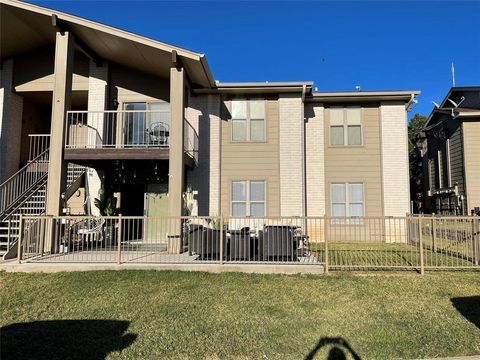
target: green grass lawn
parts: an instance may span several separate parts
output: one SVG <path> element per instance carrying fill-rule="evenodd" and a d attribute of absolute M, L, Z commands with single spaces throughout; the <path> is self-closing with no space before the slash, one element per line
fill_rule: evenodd
<path fill-rule="evenodd" d="M 226 273 L 220 274 L 123 270 L 48 274 L 0 273 L 0 314 L 2 359 L 46 358 L 51 359 L 156 359 L 303 359 L 320 340 L 329 337 L 343 337 L 362 359 L 407 359 L 427 357 L 480 354 L 480 275 L 474 272 L 428 273 L 423 277 L 414 273 L 365 275 L 293 276 L 241 274 Z M 321 347 L 316 359 L 325 359 L 332 346 Z"/>
<path fill-rule="evenodd" d="M 370 267 L 374 268 L 379 266 L 407 268 L 413 267 L 420 268 L 419 249 L 418 245 L 414 245 L 403 243 L 359 243 L 329 243 L 328 247 L 329 255 L 329 264 L 332 269 L 346 267 Z M 430 244 L 424 242 L 424 263 L 425 267 L 474 267 L 474 262 L 472 258 L 473 254 L 465 244 L 449 244 L 448 246 L 443 243 L 437 242 L 437 247 L 435 252 Z M 312 253 L 320 262 L 325 262 L 324 243 L 315 243 L 310 245 Z"/>

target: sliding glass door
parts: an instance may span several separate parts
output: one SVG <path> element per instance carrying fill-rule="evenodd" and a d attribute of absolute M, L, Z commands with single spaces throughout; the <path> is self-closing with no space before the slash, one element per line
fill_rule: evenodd
<path fill-rule="evenodd" d="M 140 102 L 132 102 L 128 103 L 124 103 L 124 147 L 150 146 L 159 147 L 168 146 L 169 142 L 170 112 L 170 104 L 159 102 L 152 103 Z"/>

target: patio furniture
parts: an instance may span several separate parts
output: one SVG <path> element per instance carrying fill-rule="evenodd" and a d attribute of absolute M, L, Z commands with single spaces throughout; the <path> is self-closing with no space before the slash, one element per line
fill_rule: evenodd
<path fill-rule="evenodd" d="M 102 242 L 105 236 L 111 236 L 111 234 L 106 234 L 105 229 L 105 221 L 102 217 L 101 219 L 93 219 L 95 220 L 86 219 L 72 225 L 71 224 L 71 228 L 76 230 L 81 242 L 85 243 L 85 244 Z"/>
<path fill-rule="evenodd" d="M 205 260 L 219 260 L 220 243 L 220 239 L 221 235 L 220 230 L 209 228 L 202 225 L 190 225 L 191 228 L 187 231 L 189 254 L 192 255 L 199 255 L 200 259 Z M 224 234 L 224 240 L 226 237 L 224 232 Z"/>
<path fill-rule="evenodd" d="M 228 245 L 227 260 L 231 260 L 248 261 L 252 259 L 252 240 L 250 234 L 250 227 L 245 227 L 240 230 L 229 230 L 230 237 L 229 238 Z"/>
<path fill-rule="evenodd" d="M 262 235 L 259 240 L 259 257 L 260 261 L 297 261 L 297 246 L 294 234 L 295 227 L 291 226 L 265 226 Z"/>
<path fill-rule="evenodd" d="M 149 132 L 149 144 L 154 145 L 160 146 L 164 146 L 168 145 L 169 133 L 169 129 L 167 124 L 163 123 L 155 123 L 152 127 L 152 128 Z"/>

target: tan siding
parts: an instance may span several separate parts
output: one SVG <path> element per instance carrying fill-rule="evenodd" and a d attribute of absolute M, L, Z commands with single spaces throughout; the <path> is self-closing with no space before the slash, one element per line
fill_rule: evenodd
<path fill-rule="evenodd" d="M 222 121 L 222 147 L 221 170 L 221 201 L 223 214 L 230 214 L 230 202 L 231 180 L 265 180 L 267 185 L 266 203 L 266 212 L 268 216 L 276 216 L 280 215 L 280 194 L 279 171 L 279 109 L 277 100 L 266 100 L 266 110 L 267 142 L 256 142 L 236 143 L 231 141 L 231 121 Z M 228 101 L 226 105 L 230 110 L 230 102 Z"/>
<path fill-rule="evenodd" d="M 324 124 L 325 142 L 325 206 L 327 215 L 331 215 L 330 187 L 331 183 L 340 182 L 363 182 L 365 194 L 365 216 L 382 216 L 382 190 L 381 171 L 380 136 L 380 116 L 378 107 L 362 107 L 362 121 L 363 145 L 355 147 L 334 147 L 330 146 L 329 135 L 329 109 L 325 109 L 325 120 Z"/>
<path fill-rule="evenodd" d="M 468 212 L 475 207 L 480 207 L 480 121 L 475 121 L 463 122 L 464 150 L 465 171 L 467 195 L 467 200 Z"/>

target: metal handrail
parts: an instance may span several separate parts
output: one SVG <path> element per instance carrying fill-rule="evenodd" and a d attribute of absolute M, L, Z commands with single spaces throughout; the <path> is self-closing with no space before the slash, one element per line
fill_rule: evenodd
<path fill-rule="evenodd" d="M 199 139 L 198 134 L 195 128 L 184 118 L 184 150 L 186 154 L 193 158 L 195 162 L 198 162 L 198 149 Z"/>
<path fill-rule="evenodd" d="M 165 140 L 160 141 L 152 138 L 151 130 L 155 125 L 160 123 L 169 128 L 170 126 L 170 110 L 109 110 L 95 111 L 83 110 L 81 111 L 67 111 L 66 124 L 67 133 L 65 139 L 65 149 L 72 149 L 132 148 L 143 148 L 147 147 L 164 148 L 168 148 L 169 144 L 169 130 L 164 133 Z"/>
<path fill-rule="evenodd" d="M 14 174 L 7 179 L 4 183 L 0 184 L 0 214 L 2 214 L 9 208 L 17 202 L 21 196 L 30 190 L 47 175 L 48 171 L 49 149 L 47 149 Z"/>
<path fill-rule="evenodd" d="M 28 161 L 31 161 L 43 152 L 48 149 L 49 149 L 50 143 L 50 134 L 30 134 L 28 135 L 29 139 L 29 156 Z"/>

